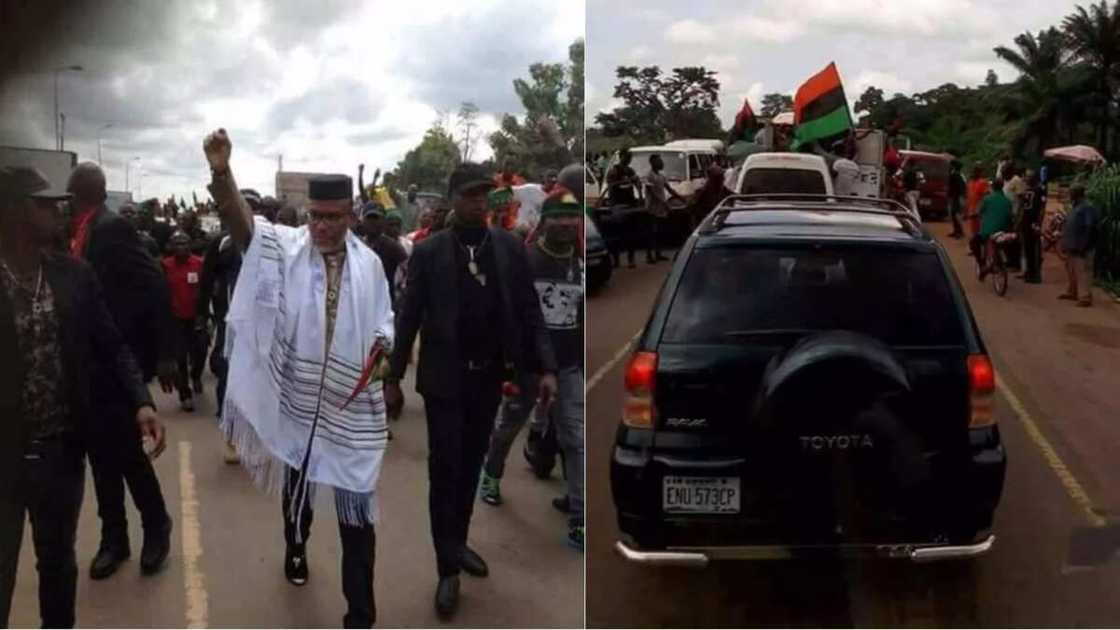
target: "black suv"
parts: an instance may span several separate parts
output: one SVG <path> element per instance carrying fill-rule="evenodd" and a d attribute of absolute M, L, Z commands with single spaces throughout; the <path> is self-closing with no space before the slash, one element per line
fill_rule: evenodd
<path fill-rule="evenodd" d="M 716 559 L 792 558 L 815 554 L 904 558 L 919 561 L 980 556 L 993 545 L 992 519 L 1002 491 L 1006 458 L 993 413 L 995 374 L 961 286 L 942 247 L 927 235 L 902 206 L 890 201 L 816 195 L 738 195 L 724 201 L 684 244 L 660 293 L 625 375 L 626 398 L 612 456 L 611 481 L 622 537 L 615 549 L 632 562 L 702 566 Z"/>

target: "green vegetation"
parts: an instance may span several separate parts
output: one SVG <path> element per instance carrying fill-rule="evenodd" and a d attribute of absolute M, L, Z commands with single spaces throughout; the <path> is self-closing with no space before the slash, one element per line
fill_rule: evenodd
<path fill-rule="evenodd" d="M 1098 228 L 1096 253 L 1094 263 L 1096 276 L 1104 287 L 1114 289 L 1120 286 L 1120 165 L 1114 165 L 1097 170 L 1088 180 L 1086 187 L 1086 196 L 1101 212 L 1101 222 Z"/>

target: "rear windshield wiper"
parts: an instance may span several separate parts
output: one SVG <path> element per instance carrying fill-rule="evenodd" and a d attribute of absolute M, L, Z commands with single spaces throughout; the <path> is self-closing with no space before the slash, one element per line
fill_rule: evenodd
<path fill-rule="evenodd" d="M 728 331 L 723 333 L 723 337 L 736 337 L 734 338 L 765 336 L 794 335 L 799 335 L 811 333 L 812 331 L 804 329 L 756 329 L 754 330 L 738 330 Z"/>

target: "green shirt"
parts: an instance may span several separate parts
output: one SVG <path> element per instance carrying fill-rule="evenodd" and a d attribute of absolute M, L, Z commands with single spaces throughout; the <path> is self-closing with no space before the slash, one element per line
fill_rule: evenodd
<path fill-rule="evenodd" d="M 981 224 L 980 235 L 985 238 L 989 237 L 997 232 L 1012 230 L 1012 203 L 1001 191 L 992 191 L 982 201 L 979 210 L 981 217 Z"/>

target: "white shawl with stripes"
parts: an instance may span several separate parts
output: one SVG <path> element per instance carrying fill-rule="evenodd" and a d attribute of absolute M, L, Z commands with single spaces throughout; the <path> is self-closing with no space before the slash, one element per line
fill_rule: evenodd
<path fill-rule="evenodd" d="M 230 357 L 227 389 L 221 423 L 225 433 L 239 451 L 242 463 L 259 486 L 278 494 L 283 487 L 289 468 L 298 471 L 306 466 L 306 479 L 302 479 L 298 490 L 314 496 L 317 485 L 333 487 L 340 521 L 354 526 L 376 520 L 376 485 L 388 436 L 381 381 L 374 381 L 343 410 L 342 406 L 357 383 L 370 348 L 379 337 L 388 352 L 393 340 L 393 318 L 387 281 L 379 257 L 351 233 L 346 236 L 346 251 L 334 332 L 329 352 L 325 352 L 327 276 L 323 257 L 313 245 L 307 229 L 274 225 L 256 216 L 252 241 L 245 253 L 227 319 L 226 355 Z"/>

